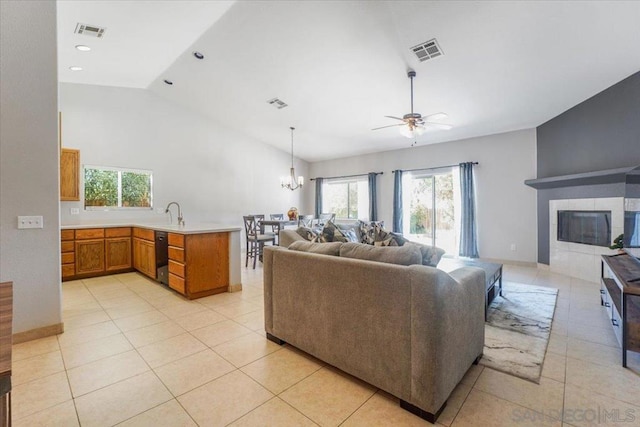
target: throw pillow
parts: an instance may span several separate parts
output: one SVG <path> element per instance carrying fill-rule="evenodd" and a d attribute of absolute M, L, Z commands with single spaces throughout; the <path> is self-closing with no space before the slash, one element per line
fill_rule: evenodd
<path fill-rule="evenodd" d="M 421 253 L 422 264 L 428 266 L 436 267 L 445 252 L 444 250 L 435 246 L 427 245 L 421 243 L 415 242 L 407 242 L 406 246 L 417 246 Z"/>
<path fill-rule="evenodd" d="M 417 246 L 407 245 L 399 247 L 378 247 L 370 245 L 358 243 L 344 243 L 340 248 L 340 257 L 351 258 L 403 265 L 421 264 L 422 257 L 420 251 Z"/>
<path fill-rule="evenodd" d="M 310 241 L 317 243 L 336 242 L 347 242 L 348 240 L 341 230 L 331 221 L 327 221 L 320 234 Z"/>
<path fill-rule="evenodd" d="M 320 254 L 326 255 L 339 256 L 340 250 L 342 243 L 340 242 L 320 243 L 316 243 L 304 241 L 298 241 L 291 243 L 288 248 L 290 250 Z"/>
<path fill-rule="evenodd" d="M 351 229 L 346 229 L 348 230 L 341 230 L 347 239 L 347 241 L 352 242 L 358 243 L 361 241 L 360 240 L 356 234 L 355 230 Z"/>
<path fill-rule="evenodd" d="M 300 226 L 296 231 L 297 235 L 298 234 L 305 239 L 305 240 L 310 241 L 318 235 L 314 232 L 314 231 L 307 227 L 304 227 Z"/>

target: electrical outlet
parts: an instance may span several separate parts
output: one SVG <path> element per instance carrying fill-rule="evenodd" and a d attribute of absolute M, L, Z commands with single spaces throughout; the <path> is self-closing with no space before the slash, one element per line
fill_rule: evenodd
<path fill-rule="evenodd" d="M 512 243 L 510 246 L 510 250 L 512 251 L 516 251 L 517 249 L 517 247 L 515 243 Z"/>
<path fill-rule="evenodd" d="M 73 215 L 78 215 L 79 213 L 79 208 L 70 208 L 70 214 Z"/>
<path fill-rule="evenodd" d="M 18 229 L 39 228 L 43 228 L 43 216 L 18 216 Z"/>

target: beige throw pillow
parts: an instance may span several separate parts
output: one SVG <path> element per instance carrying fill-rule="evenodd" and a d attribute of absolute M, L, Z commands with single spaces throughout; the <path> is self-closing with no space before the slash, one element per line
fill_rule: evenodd
<path fill-rule="evenodd" d="M 422 264 L 422 256 L 419 248 L 415 245 L 395 246 L 379 247 L 366 244 L 356 243 L 343 243 L 338 254 L 342 257 L 367 260 L 402 265 L 407 265 Z"/>
<path fill-rule="evenodd" d="M 339 256 L 341 247 L 343 243 L 339 242 L 319 243 L 310 242 L 304 241 L 295 241 L 288 246 L 289 250 L 299 251 L 326 255 Z"/>

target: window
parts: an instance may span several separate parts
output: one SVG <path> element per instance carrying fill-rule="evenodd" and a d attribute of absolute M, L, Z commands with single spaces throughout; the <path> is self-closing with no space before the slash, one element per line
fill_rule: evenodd
<path fill-rule="evenodd" d="M 86 210 L 111 208 L 120 209 L 130 209 L 135 208 L 152 209 L 152 171 L 106 167 L 84 166 L 84 201 Z"/>
<path fill-rule="evenodd" d="M 346 180 L 342 179 L 332 180 L 327 180 L 323 186 L 323 211 L 335 213 L 337 218 L 344 219 L 367 219 L 369 207 L 368 182 L 366 178 L 362 179 L 352 179 Z"/>
<path fill-rule="evenodd" d="M 444 173 L 430 174 L 408 174 L 403 177 L 403 210 L 405 217 L 403 221 L 404 227 L 403 234 L 411 240 L 417 241 L 442 248 L 448 253 L 457 253 L 459 214 L 460 210 L 458 177 L 450 171 Z"/>

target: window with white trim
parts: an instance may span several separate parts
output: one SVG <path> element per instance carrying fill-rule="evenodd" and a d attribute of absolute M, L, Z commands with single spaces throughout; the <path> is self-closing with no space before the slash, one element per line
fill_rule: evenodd
<path fill-rule="evenodd" d="M 84 204 L 85 210 L 127 209 L 152 209 L 152 171 L 148 170 L 118 168 L 114 167 L 92 166 L 84 165 Z"/>
<path fill-rule="evenodd" d="M 368 182 L 366 177 L 361 178 L 337 179 L 326 179 L 323 185 L 323 190 L 322 204 L 324 212 L 336 213 L 336 219 L 357 219 L 368 220 L 369 208 Z"/>

